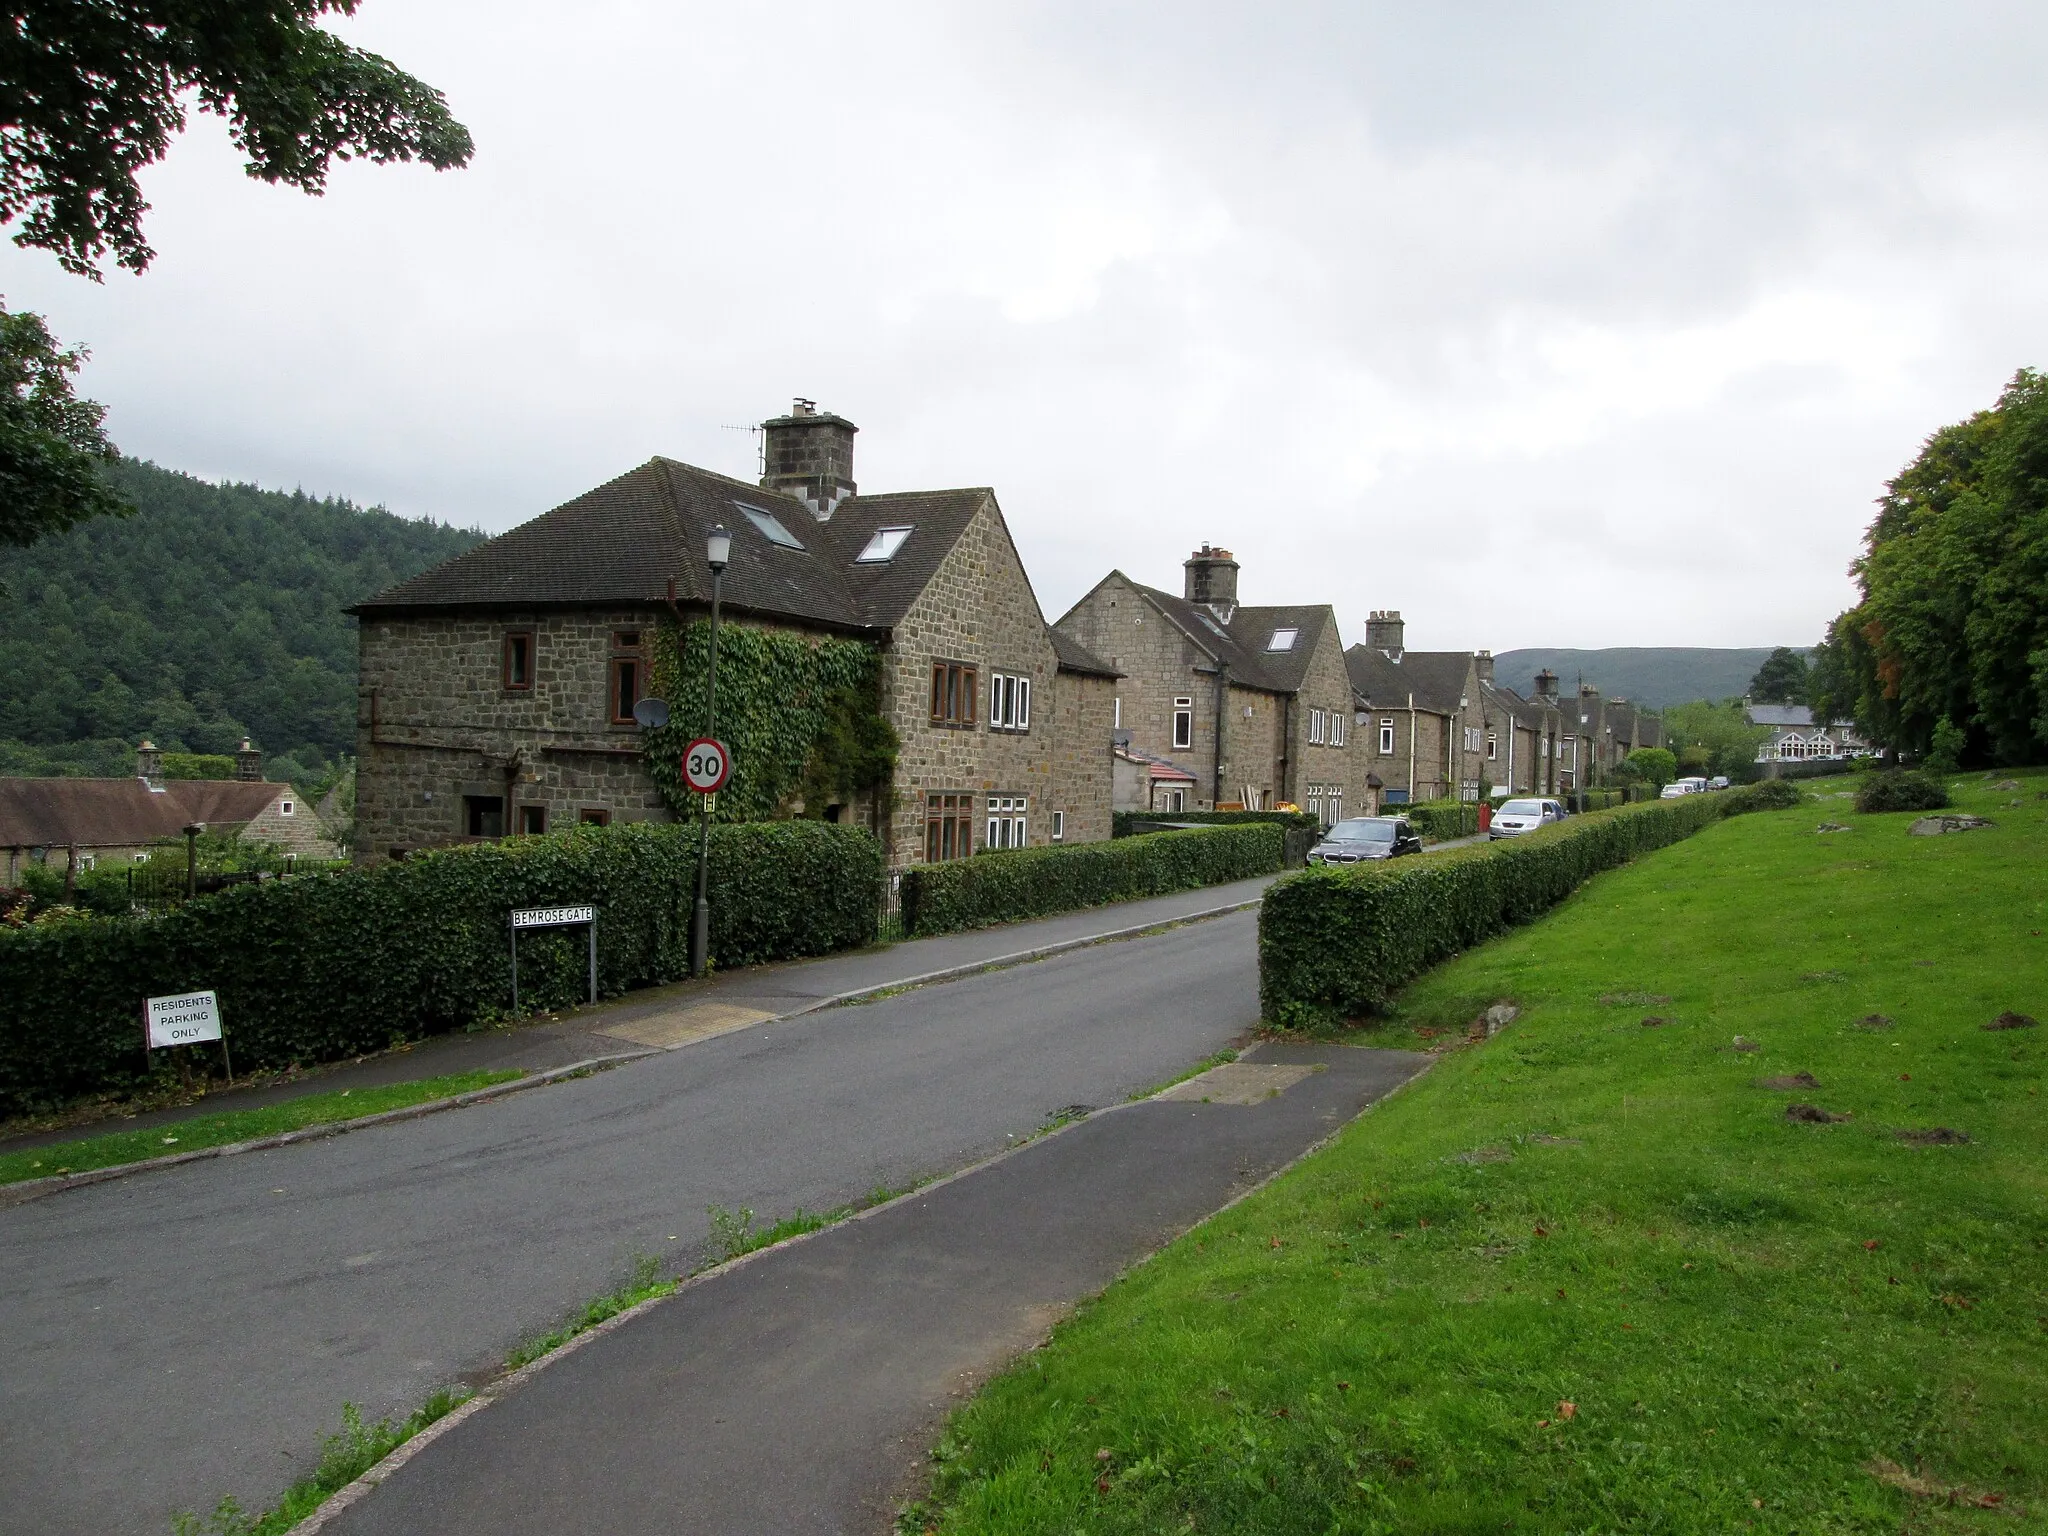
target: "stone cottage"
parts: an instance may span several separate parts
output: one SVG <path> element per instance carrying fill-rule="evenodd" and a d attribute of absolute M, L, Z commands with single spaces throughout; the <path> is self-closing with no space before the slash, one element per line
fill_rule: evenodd
<path fill-rule="evenodd" d="M 1477 799 L 1489 773 L 1488 734 L 1495 733 L 1497 754 L 1502 722 L 1486 687 L 1491 681 L 1491 654 L 1467 652 L 1418 652 L 1405 649 L 1405 624 L 1399 611 L 1385 610 L 1369 615 L 1366 641 L 1343 654 L 1361 725 L 1361 749 L 1373 777 L 1380 781 L 1379 806 L 1386 807 L 1443 799 Z"/>
<path fill-rule="evenodd" d="M 187 826 L 202 825 L 210 832 L 277 846 L 283 853 L 328 860 L 340 855 L 314 812 L 290 785 L 263 779 L 263 754 L 245 739 L 235 757 L 235 778 L 220 780 L 165 779 L 161 752 L 147 740 L 137 750 L 137 776 L 125 779 L 0 778 L 0 886 L 19 885 L 23 866 L 32 862 L 84 872 L 103 864 L 126 864 L 147 859 L 153 846 L 179 838 Z"/>
<path fill-rule="evenodd" d="M 695 620 L 708 613 L 712 587 L 704 553 L 707 531 L 722 524 L 732 539 L 721 595 L 726 622 L 871 643 L 881 655 L 881 707 L 902 742 L 891 794 L 803 812 L 872 826 L 894 866 L 962 857 L 980 849 L 1108 838 L 1116 669 L 1046 623 L 994 492 L 987 488 L 861 495 L 853 477 L 854 424 L 799 400 L 790 414 L 764 423 L 764 475 L 758 485 L 659 457 L 358 606 L 361 666 L 358 722 L 357 859 L 365 862 L 457 840 L 543 832 L 567 823 L 675 819 L 645 761 L 633 707 L 647 691 L 653 634 L 665 619 Z"/>
<path fill-rule="evenodd" d="M 1248 606 L 1238 603 L 1239 565 L 1228 550 L 1205 545 L 1184 561 L 1184 591 L 1177 595 L 1145 586 L 1114 570 L 1055 623 L 1055 629 L 1122 674 L 1115 695 L 1116 724 L 1134 758 L 1159 764 L 1187 778 L 1155 771 L 1148 795 L 1181 795 L 1188 809 L 1234 808 L 1267 809 L 1290 802 L 1331 822 L 1366 810 L 1370 796 L 1366 769 L 1349 746 L 1354 728 L 1352 694 L 1334 613 L 1328 606 Z"/>

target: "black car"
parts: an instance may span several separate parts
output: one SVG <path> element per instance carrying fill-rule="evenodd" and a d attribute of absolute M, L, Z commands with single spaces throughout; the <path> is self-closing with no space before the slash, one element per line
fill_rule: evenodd
<path fill-rule="evenodd" d="M 1405 820 L 1391 817 L 1351 818 L 1331 826 L 1306 856 L 1310 864 L 1337 865 L 1383 859 L 1422 852 L 1422 842 Z"/>

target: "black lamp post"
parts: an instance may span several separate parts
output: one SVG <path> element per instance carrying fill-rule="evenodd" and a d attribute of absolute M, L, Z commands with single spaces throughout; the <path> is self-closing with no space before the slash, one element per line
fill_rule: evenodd
<path fill-rule="evenodd" d="M 712 528 L 706 538 L 706 559 L 712 575 L 712 596 L 709 643 L 710 653 L 707 688 L 707 737 L 716 740 L 716 669 L 722 576 L 729 560 L 731 536 L 721 524 Z M 708 965 L 708 832 L 711 795 L 700 796 L 700 852 L 691 936 L 690 967 L 692 977 L 703 977 Z"/>

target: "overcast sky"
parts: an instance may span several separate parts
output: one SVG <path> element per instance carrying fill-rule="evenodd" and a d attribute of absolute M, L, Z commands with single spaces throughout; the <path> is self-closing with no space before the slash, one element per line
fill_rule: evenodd
<path fill-rule="evenodd" d="M 1189 548 L 1208 539 L 1237 552 L 1245 602 L 1333 602 L 1351 642 L 1371 607 L 1403 609 L 1413 647 L 1808 644 L 1852 593 L 1845 571 L 1876 494 L 1931 429 L 1989 403 L 2016 367 L 2048 362 L 2048 102 L 2040 5 L 1113 5 L 961 6 L 369 0 L 342 31 L 442 89 L 479 146 L 467 171 L 341 166 L 319 200 L 247 179 L 216 120 L 201 117 L 147 182 L 156 266 L 94 288 L 38 255 L 0 247 L 0 292 L 95 352 L 84 378 L 124 451 L 196 474 L 334 494 L 498 532 L 658 453 L 752 478 L 755 423 L 804 394 L 860 425 L 855 476 L 867 491 L 993 484 L 1051 619 L 1111 568 L 1177 590 Z"/>

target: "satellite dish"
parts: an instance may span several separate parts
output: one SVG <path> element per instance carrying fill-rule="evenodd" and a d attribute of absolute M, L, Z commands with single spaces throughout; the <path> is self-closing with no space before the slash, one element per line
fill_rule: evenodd
<path fill-rule="evenodd" d="M 666 701 L 652 696 L 636 702 L 633 711 L 634 718 L 640 726 L 647 729 L 661 729 L 669 724 L 669 709 Z"/>

